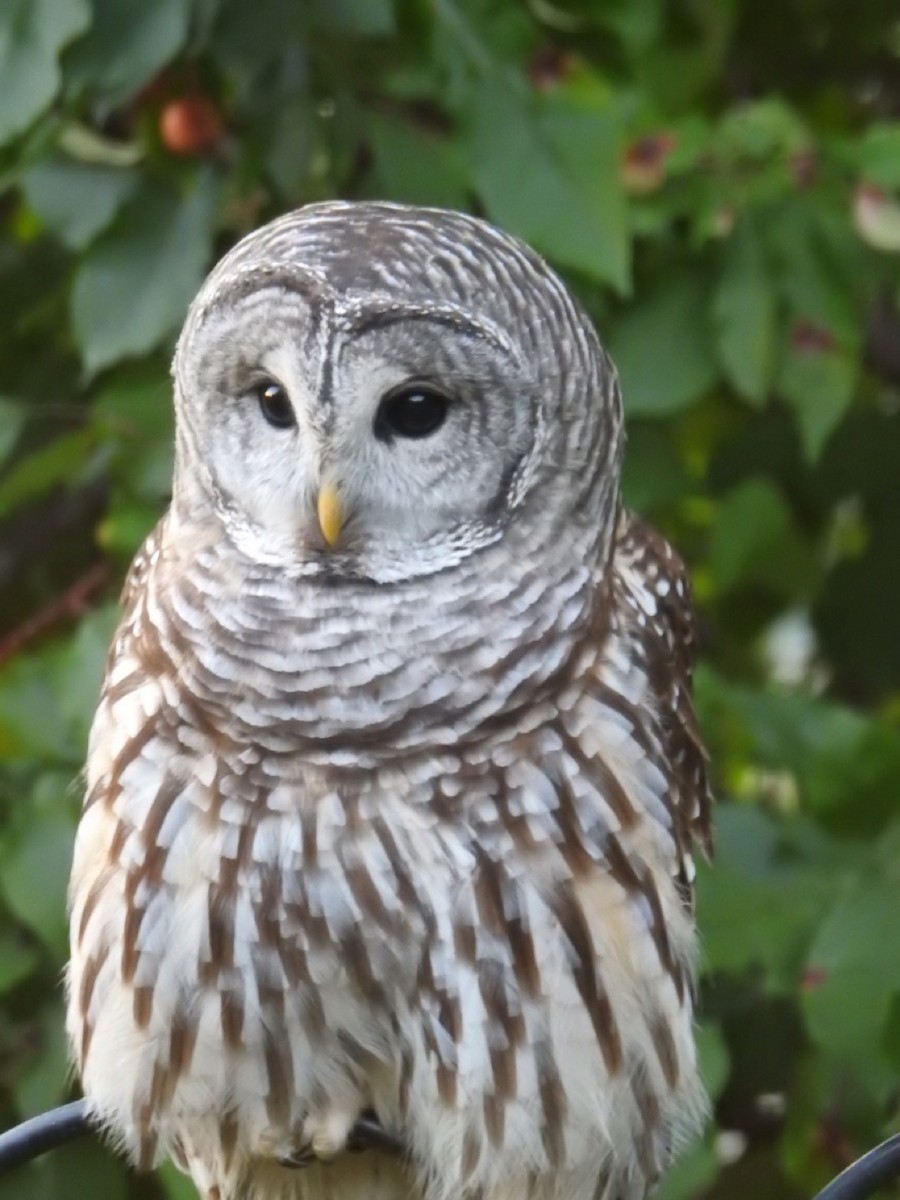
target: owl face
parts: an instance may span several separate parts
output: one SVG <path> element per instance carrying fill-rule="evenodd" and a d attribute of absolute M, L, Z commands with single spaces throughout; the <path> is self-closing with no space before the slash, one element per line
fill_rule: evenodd
<path fill-rule="evenodd" d="M 211 500 L 232 535 L 255 560 L 381 580 L 442 569 L 501 537 L 542 474 L 565 474 L 565 446 L 544 435 L 557 423 L 574 339 L 558 336 L 559 313 L 546 303 L 547 279 L 560 290 L 551 297 L 558 310 L 563 287 L 529 251 L 480 222 L 450 214 L 377 205 L 323 205 L 303 210 L 245 239 L 208 279 L 188 318 L 175 359 L 179 436 L 176 499 L 189 493 L 191 507 Z M 564 315 L 573 326 L 581 320 L 570 304 Z"/>

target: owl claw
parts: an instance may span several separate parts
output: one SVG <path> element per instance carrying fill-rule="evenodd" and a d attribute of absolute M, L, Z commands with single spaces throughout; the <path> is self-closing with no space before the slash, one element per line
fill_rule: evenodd
<path fill-rule="evenodd" d="M 308 1167 L 316 1161 L 316 1157 L 312 1150 L 311 1146 L 307 1144 L 288 1156 L 279 1157 L 277 1160 L 280 1166 L 290 1169 L 300 1169 Z"/>
<path fill-rule="evenodd" d="M 305 1168 L 316 1162 L 329 1162 L 348 1147 L 348 1140 L 355 1118 L 343 1113 L 332 1113 L 320 1117 L 307 1119 L 304 1125 L 304 1133 L 307 1139 L 291 1154 L 278 1158 L 279 1165 L 293 1169 Z"/>
<path fill-rule="evenodd" d="M 355 1119 L 355 1114 L 334 1111 L 314 1119 L 308 1119 L 303 1130 L 309 1138 L 312 1152 L 316 1158 L 322 1161 L 330 1161 L 345 1149 L 351 1129 Z"/>

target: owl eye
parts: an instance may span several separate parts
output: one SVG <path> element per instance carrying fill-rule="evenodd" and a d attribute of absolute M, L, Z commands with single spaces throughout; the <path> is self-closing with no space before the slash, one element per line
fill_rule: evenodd
<path fill-rule="evenodd" d="M 286 391 L 281 385 L 271 381 L 266 381 L 256 387 L 254 393 L 263 416 L 268 423 L 275 428 L 282 429 L 293 427 L 296 423 L 294 412 Z"/>
<path fill-rule="evenodd" d="M 407 383 L 392 389 L 382 399 L 375 419 L 374 430 L 376 437 L 386 441 L 396 436 L 413 439 L 428 437 L 444 424 L 450 405 L 450 398 L 433 384 Z"/>

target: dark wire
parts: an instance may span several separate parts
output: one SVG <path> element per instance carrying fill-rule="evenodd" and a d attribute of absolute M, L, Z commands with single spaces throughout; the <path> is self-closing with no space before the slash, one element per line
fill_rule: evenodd
<path fill-rule="evenodd" d="M 872 1195 L 876 1189 L 893 1181 L 900 1175 L 900 1134 L 896 1134 L 857 1160 L 815 1197 L 814 1200 L 864 1200 Z"/>
<path fill-rule="evenodd" d="M 0 1136 L 0 1174 L 8 1171 L 31 1160 L 48 1151 L 57 1148 L 86 1134 L 90 1128 L 87 1118 L 87 1105 L 83 1099 L 56 1108 L 25 1121 Z"/>
<path fill-rule="evenodd" d="M 60 1147 L 89 1133 L 91 1129 L 85 1100 L 79 1100 L 54 1109 L 30 1119 L 0 1135 L 0 1175 L 17 1167 L 53 1149 Z M 385 1130 L 373 1117 L 361 1116 L 353 1126 L 348 1143 L 355 1150 L 375 1149 L 400 1156 L 406 1152 L 401 1138 Z"/>
<path fill-rule="evenodd" d="M 88 1133 L 91 1128 L 84 1099 L 54 1109 L 24 1122 L 0 1136 L 0 1175 Z M 813 1200 L 867 1200 L 876 1189 L 897 1179 L 900 1174 L 900 1133 L 884 1142 L 855 1162 L 816 1196 Z M 405 1152 L 404 1144 L 398 1136 L 387 1131 L 373 1118 L 364 1115 L 358 1119 L 351 1132 L 349 1144 L 353 1149 L 375 1149 L 402 1156 Z"/>

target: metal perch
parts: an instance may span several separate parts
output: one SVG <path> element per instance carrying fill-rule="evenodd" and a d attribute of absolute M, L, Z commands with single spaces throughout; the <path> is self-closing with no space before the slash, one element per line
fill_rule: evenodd
<path fill-rule="evenodd" d="M 5 1173 L 52 1150 L 84 1136 L 92 1131 L 86 1100 L 78 1100 L 56 1108 L 25 1121 L 0 1135 L 0 1176 Z M 399 1156 L 405 1154 L 405 1148 L 400 1138 L 386 1130 L 374 1118 L 363 1115 L 355 1122 L 348 1139 L 348 1148 L 354 1150 L 376 1149 Z"/>
<path fill-rule="evenodd" d="M 38 1157 L 44 1153 L 84 1136 L 91 1131 L 86 1101 L 80 1100 L 56 1108 L 24 1122 L 0 1136 L 0 1175 Z M 879 1188 L 900 1177 L 900 1133 L 888 1139 L 852 1164 L 816 1196 L 813 1200 L 866 1200 Z M 354 1125 L 348 1144 L 352 1150 L 376 1149 L 402 1156 L 405 1150 L 401 1139 L 385 1130 L 374 1118 L 363 1116 Z"/>

